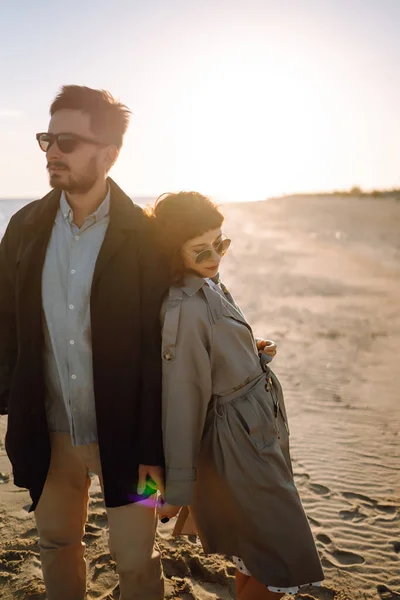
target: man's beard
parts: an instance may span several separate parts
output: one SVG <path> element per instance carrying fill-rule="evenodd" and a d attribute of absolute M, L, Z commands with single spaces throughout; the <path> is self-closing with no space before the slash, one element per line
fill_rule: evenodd
<path fill-rule="evenodd" d="M 66 191 L 72 194 L 86 194 L 93 188 L 99 177 L 99 171 L 97 165 L 96 157 L 92 157 L 89 162 L 85 174 L 80 176 L 79 178 L 75 178 L 69 173 L 66 181 L 62 181 L 58 173 L 50 174 L 50 184 L 52 188 Z"/>

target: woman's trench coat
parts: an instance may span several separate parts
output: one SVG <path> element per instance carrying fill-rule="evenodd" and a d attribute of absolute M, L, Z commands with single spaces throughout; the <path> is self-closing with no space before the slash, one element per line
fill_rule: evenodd
<path fill-rule="evenodd" d="M 293 481 L 289 450 L 287 420 L 282 392 L 278 381 L 268 367 L 262 368 L 252 331 L 237 305 L 197 276 L 188 276 L 182 287 L 172 287 L 163 305 L 161 316 L 163 324 L 162 345 L 163 371 L 163 432 L 166 467 L 166 501 L 173 505 L 189 506 L 206 553 L 216 553 L 239 556 L 257 580 L 269 586 L 288 587 L 321 581 L 323 574 L 312 534 Z"/>

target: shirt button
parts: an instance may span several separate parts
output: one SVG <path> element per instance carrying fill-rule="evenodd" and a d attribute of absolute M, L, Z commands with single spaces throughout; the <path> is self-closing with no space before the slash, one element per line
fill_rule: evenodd
<path fill-rule="evenodd" d="M 74 309 L 74 305 L 72 304 L 70 304 L 69 307 L 70 310 L 73 310 Z"/>
<path fill-rule="evenodd" d="M 70 273 L 73 274 L 77 273 L 76 272 L 75 269 L 71 269 Z"/>
<path fill-rule="evenodd" d="M 72 374 L 71 377 L 71 379 L 75 380 L 76 379 L 76 375 L 74 374 Z"/>
<path fill-rule="evenodd" d="M 163 356 L 164 360 L 169 361 L 173 360 L 174 356 L 171 352 L 167 351 L 166 350 L 163 354 Z"/>
<path fill-rule="evenodd" d="M 74 340 L 70 340 L 69 344 L 70 342 L 70 345 L 74 345 L 75 344 Z"/>
<path fill-rule="evenodd" d="M 75 240 L 79 240 L 79 236 L 77 234 L 75 237 Z"/>

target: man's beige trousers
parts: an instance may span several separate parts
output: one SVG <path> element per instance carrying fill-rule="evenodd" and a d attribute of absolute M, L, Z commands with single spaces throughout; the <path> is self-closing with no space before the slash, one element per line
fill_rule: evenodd
<path fill-rule="evenodd" d="M 84 557 L 85 545 L 82 540 L 87 518 L 90 482 L 89 471 L 96 473 L 102 481 L 98 444 L 92 444 L 73 447 L 69 434 L 53 433 L 51 437 L 52 450 L 50 468 L 44 488 L 35 512 L 35 517 L 39 535 L 40 552 L 44 579 L 48 600 L 84 600 L 86 590 L 86 563 Z M 154 509 L 140 504 L 131 504 L 126 506 L 107 509 L 109 529 L 109 547 L 119 576 L 121 600 L 163 600 L 164 590 L 160 556 L 154 547 L 154 539 L 157 521 Z"/>

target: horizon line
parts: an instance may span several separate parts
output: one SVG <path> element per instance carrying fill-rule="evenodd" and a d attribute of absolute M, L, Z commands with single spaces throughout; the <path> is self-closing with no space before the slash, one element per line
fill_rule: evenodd
<path fill-rule="evenodd" d="M 400 194 L 400 188 L 392 187 L 364 189 L 358 186 L 354 186 L 349 189 L 334 189 L 329 191 L 325 190 L 317 191 L 303 191 L 275 194 L 265 196 L 262 198 L 244 200 L 244 199 L 229 200 L 228 199 L 222 201 L 226 203 L 235 202 L 258 202 L 273 199 L 293 197 L 306 196 L 353 195 L 351 196 L 374 195 Z M 44 196 L 39 197 L 33 196 L 19 196 L 5 197 L 0 196 L 0 201 L 34 201 L 40 199 Z M 138 199 L 151 201 L 157 199 L 160 194 L 147 194 L 141 195 L 128 195 L 133 200 Z M 222 197 L 218 195 L 207 194 L 212 198 L 217 200 Z"/>

